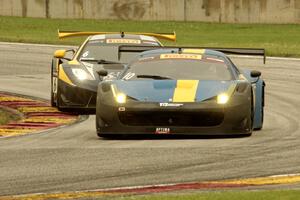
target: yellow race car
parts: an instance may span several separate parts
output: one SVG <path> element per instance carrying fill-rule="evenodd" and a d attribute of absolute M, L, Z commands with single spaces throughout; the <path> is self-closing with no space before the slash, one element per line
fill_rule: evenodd
<path fill-rule="evenodd" d="M 59 38 L 83 36 L 89 36 L 77 50 L 59 50 L 55 51 L 51 67 L 51 105 L 56 107 L 60 110 L 67 111 L 72 111 L 88 113 L 94 113 L 96 104 L 97 88 L 99 82 L 103 81 L 103 76 L 99 76 L 97 72 L 105 70 L 109 73 L 105 78 L 110 79 L 117 76 L 118 73 L 123 70 L 125 64 L 134 57 L 138 53 L 126 53 L 120 54 L 119 51 L 120 46 L 128 45 L 133 46 L 139 46 L 143 47 L 148 46 L 163 46 L 157 38 L 176 41 L 176 33 L 147 33 L 125 32 L 94 32 L 62 31 L 58 31 Z"/>

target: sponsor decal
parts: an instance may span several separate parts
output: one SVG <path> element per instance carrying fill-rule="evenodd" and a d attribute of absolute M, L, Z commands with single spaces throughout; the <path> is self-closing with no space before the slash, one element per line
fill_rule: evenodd
<path fill-rule="evenodd" d="M 158 134 L 169 134 L 170 132 L 170 128 L 159 128 L 161 127 L 157 128 L 156 129 L 155 133 Z"/>
<path fill-rule="evenodd" d="M 133 44 L 140 44 L 141 42 L 141 40 L 131 39 L 106 39 L 106 43 L 118 43 Z"/>
<path fill-rule="evenodd" d="M 135 73 L 130 72 L 126 74 L 123 78 L 123 80 L 129 80 L 135 76 Z"/>
<path fill-rule="evenodd" d="M 184 105 L 180 103 L 159 103 L 160 107 L 180 107 Z"/>
<path fill-rule="evenodd" d="M 190 54 L 161 54 L 160 57 L 160 59 L 187 59 L 200 60 L 202 59 L 202 55 Z"/>

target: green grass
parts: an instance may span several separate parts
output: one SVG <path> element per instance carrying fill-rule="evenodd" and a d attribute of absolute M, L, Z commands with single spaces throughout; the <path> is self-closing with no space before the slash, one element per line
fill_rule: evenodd
<path fill-rule="evenodd" d="M 6 110 L 0 109 L 0 125 L 2 125 L 6 124 L 11 121 L 14 121 L 19 119 L 19 116 L 15 115 L 14 115 L 11 113 L 4 111 Z"/>
<path fill-rule="evenodd" d="M 248 191 L 226 192 L 208 192 L 189 194 L 174 194 L 154 195 L 136 196 L 117 198 L 114 199 L 118 200 L 173 200 L 296 200 L 300 199 L 300 190 L 285 190 L 283 191 Z"/>
<path fill-rule="evenodd" d="M 300 57 L 300 26 L 292 24 L 287 25 L 233 24 L 204 23 L 196 22 L 156 22 L 146 21 L 148 22 L 132 21 L 94 20 L 72 19 L 40 19 L 34 18 L 4 17 L 0 17 L 0 41 L 37 43 L 60 44 L 80 44 L 84 38 L 78 39 L 66 39 L 60 41 L 57 37 L 57 29 L 66 30 L 110 31 L 137 31 L 160 32 L 169 32 L 176 31 L 178 40 L 175 45 L 207 46 L 214 47 L 241 47 L 266 48 L 268 56 L 289 56 Z M 168 42 L 164 44 L 175 44 Z"/>

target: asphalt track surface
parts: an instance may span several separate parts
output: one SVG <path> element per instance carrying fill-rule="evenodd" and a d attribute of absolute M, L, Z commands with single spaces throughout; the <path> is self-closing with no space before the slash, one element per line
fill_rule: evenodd
<path fill-rule="evenodd" d="M 204 181 L 265 176 L 279 174 L 300 173 L 300 126 L 300 60 L 288 60 L 268 59 L 265 66 L 260 58 L 233 58 L 234 62 L 240 66 L 262 71 L 266 84 L 266 97 L 265 120 L 263 131 L 255 131 L 251 137 L 233 138 L 180 138 L 156 139 L 142 138 L 121 140 L 105 140 L 97 138 L 95 128 L 95 117 L 91 116 L 84 122 L 50 132 L 26 136 L 0 139 L 0 196 L 5 195 L 45 192 L 70 191 L 141 185 Z M 53 51 L 58 47 L 7 44 L 3 43 L 0 46 L 0 91 L 8 91 L 48 99 L 50 98 L 50 62 Z"/>

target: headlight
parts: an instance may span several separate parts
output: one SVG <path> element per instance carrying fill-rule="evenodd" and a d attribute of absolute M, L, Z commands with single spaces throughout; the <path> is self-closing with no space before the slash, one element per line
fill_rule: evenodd
<path fill-rule="evenodd" d="M 126 95 L 122 93 L 120 93 L 116 95 L 116 101 L 121 104 L 126 103 Z"/>
<path fill-rule="evenodd" d="M 226 104 L 228 101 L 229 100 L 229 96 L 227 94 L 223 93 L 221 95 L 220 93 L 217 97 L 217 103 L 220 104 Z"/>
<path fill-rule="evenodd" d="M 86 72 L 85 70 L 79 68 L 75 68 L 73 69 L 72 70 L 73 74 L 80 80 L 84 80 L 89 79 L 87 80 L 92 80 L 92 79 L 91 75 Z"/>

